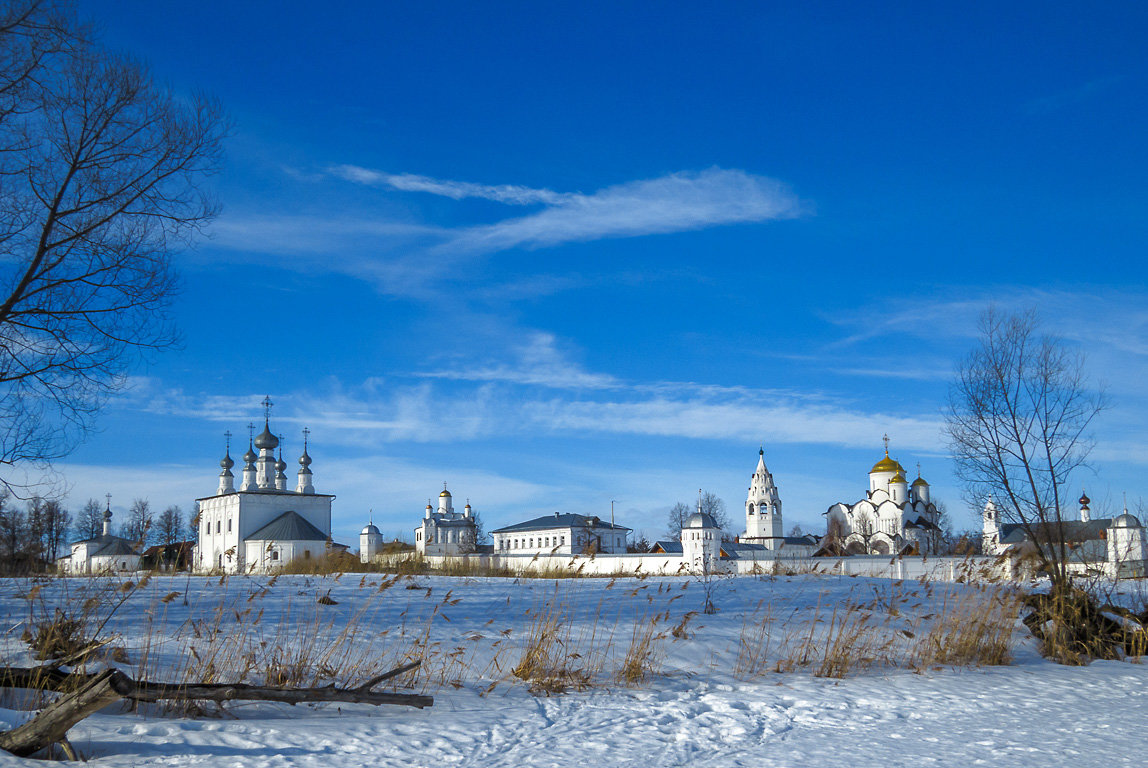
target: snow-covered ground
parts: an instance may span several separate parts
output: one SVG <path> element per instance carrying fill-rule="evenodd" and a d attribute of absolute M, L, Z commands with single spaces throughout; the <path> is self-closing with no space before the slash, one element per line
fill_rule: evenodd
<path fill-rule="evenodd" d="M 284 577 L 277 580 L 157 578 L 128 592 L 115 591 L 117 583 L 86 579 L 0 582 L 3 656 L 8 664 L 34 664 L 21 635 L 25 625 L 63 606 L 76 613 L 85 605 L 98 614 L 127 595 L 106 626 L 122 670 L 138 677 L 261 681 L 267 675 L 296 675 L 307 682 L 356 684 L 414 654 L 424 659 L 422 674 L 401 679 L 396 690 L 425 690 L 436 698 L 432 708 L 240 703 L 195 719 L 148 706 L 129 714 L 116 705 L 74 727 L 70 739 L 95 765 L 332 766 L 794 765 L 803 766 L 1145 764 L 1148 666 L 1130 661 L 1100 662 L 1076 669 L 1041 660 L 1028 633 L 1015 621 L 1009 666 L 938 666 L 927 653 L 931 629 L 958 611 L 967 624 L 979 613 L 1002 610 L 1002 595 L 967 586 L 820 576 L 725 579 L 709 585 L 719 612 L 703 616 L 705 584 L 685 578 L 536 580 L 344 575 L 340 578 Z M 589 686 L 546 696 L 512 674 L 531 638 L 547 626 L 555 633 L 549 647 L 558 666 Z M 619 678 L 635 640 L 650 635 L 645 678 L 633 684 Z M 835 638 L 854 662 L 843 678 L 815 676 Z M 8 726 L 28 716 L 10 695 L 0 716 Z M 25 763 L 4 754 L 0 766 Z"/>

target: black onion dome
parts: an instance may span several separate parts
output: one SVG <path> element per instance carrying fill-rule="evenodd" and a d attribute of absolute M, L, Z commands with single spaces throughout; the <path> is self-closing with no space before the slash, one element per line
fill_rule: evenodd
<path fill-rule="evenodd" d="M 256 461 L 258 457 L 255 453 L 253 449 L 249 448 L 249 450 L 244 454 L 243 459 L 247 464 L 251 464 Z"/>
<path fill-rule="evenodd" d="M 279 439 L 269 431 L 269 426 L 265 421 L 265 428 L 254 440 L 254 447 L 261 449 L 275 449 L 279 444 Z"/>
<path fill-rule="evenodd" d="M 234 460 L 230 456 L 228 451 L 225 456 L 220 462 L 220 466 L 225 470 L 230 470 L 234 465 Z"/>
<path fill-rule="evenodd" d="M 301 467 L 305 469 L 309 467 L 312 462 L 312 460 L 308 453 L 306 449 L 305 449 L 302 455 L 299 459 L 299 463 Z"/>

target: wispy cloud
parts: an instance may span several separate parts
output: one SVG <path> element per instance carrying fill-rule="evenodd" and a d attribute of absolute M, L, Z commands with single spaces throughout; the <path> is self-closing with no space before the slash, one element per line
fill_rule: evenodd
<path fill-rule="evenodd" d="M 488 185 L 408 174 L 394 174 L 347 164 L 329 169 L 333 176 L 352 182 L 410 192 L 422 192 L 455 199 L 478 198 L 513 205 L 542 205 L 542 211 L 485 225 L 455 228 L 435 250 L 489 253 L 516 247 L 548 247 L 570 242 L 688 231 L 714 226 L 794 218 L 811 210 L 783 182 L 737 170 L 713 168 L 695 172 L 685 171 L 606 187 L 592 193 L 564 193 L 515 185 Z"/>
<path fill-rule="evenodd" d="M 477 382 L 501 382 L 564 389 L 603 389 L 620 387 L 621 383 L 611 375 L 588 372 L 571 362 L 557 349 L 557 340 L 553 334 L 537 332 L 530 335 L 527 342 L 512 349 L 515 360 L 512 364 L 503 364 L 492 366 L 465 366 L 452 369 L 423 372 L 422 377 Z"/>
<path fill-rule="evenodd" d="M 515 185 L 490 185 L 450 180 L 442 180 L 420 175 L 407 173 L 396 174 L 373 170 L 354 165 L 345 164 L 332 167 L 330 173 L 339 178 L 364 185 L 387 187 L 400 191 L 419 192 L 442 196 L 457 200 L 472 198 L 484 199 L 512 205 L 559 204 L 577 195 L 559 193 L 545 189 L 538 189 Z"/>
<path fill-rule="evenodd" d="M 535 214 L 457 231 L 440 249 L 487 253 L 518 247 L 536 248 L 601 239 L 681 232 L 732 224 L 796 218 L 808 212 L 808 208 L 781 182 L 741 171 L 712 168 L 701 172 L 680 172 L 654 179 L 635 181 L 608 187 L 591 194 L 568 194 Z"/>
<path fill-rule="evenodd" d="M 407 193 L 425 193 L 457 200 L 476 198 L 514 206 L 535 206 L 536 212 L 491 223 L 433 225 L 412 221 L 410 210 L 396 207 L 379 214 L 342 212 L 334 216 L 231 211 L 213 226 L 214 244 L 250 260 L 270 254 L 285 255 L 279 266 L 309 272 L 334 272 L 370 281 L 385 293 L 421 298 L 436 297 L 444 284 L 457 285 L 482 256 L 515 248 L 546 248 L 567 243 L 682 232 L 712 227 L 795 218 L 811 210 L 781 182 L 742 171 L 714 168 L 616 184 L 588 194 L 512 185 L 491 185 L 372 170 L 353 165 L 339 165 L 318 176 L 297 172 L 288 175 L 301 184 L 313 185 L 330 178 Z M 578 281 L 551 276 L 533 285 L 517 285 L 529 296 Z M 362 200 L 345 206 L 345 211 L 363 211 Z"/>

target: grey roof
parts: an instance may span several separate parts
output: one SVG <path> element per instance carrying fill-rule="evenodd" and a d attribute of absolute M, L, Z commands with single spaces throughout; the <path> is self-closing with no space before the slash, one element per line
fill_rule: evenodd
<path fill-rule="evenodd" d="M 667 554 L 683 554 L 683 547 L 680 540 L 660 540 L 655 542 L 651 548 L 659 548 Z"/>
<path fill-rule="evenodd" d="M 279 541 L 323 541 L 327 540 L 327 535 L 294 511 L 288 511 L 249 536 L 244 540 Z"/>
<path fill-rule="evenodd" d="M 113 536 L 109 536 L 98 550 L 92 553 L 89 557 L 104 556 L 138 555 L 138 549 L 136 545 L 123 538 Z"/>
<path fill-rule="evenodd" d="M 697 512 L 692 515 L 686 523 L 685 527 L 690 528 L 721 528 L 711 514 L 701 512 Z"/>
<path fill-rule="evenodd" d="M 1077 520 L 1064 520 L 1059 525 L 1063 531 L 1065 539 L 1069 541 L 1077 541 L 1098 540 L 1103 538 L 1103 532 L 1112 526 L 1112 520 L 1108 518 L 1102 518 L 1084 522 Z M 1005 524 L 1000 526 L 1000 541 L 1004 544 L 1018 544 L 1028 541 L 1030 537 L 1021 524 Z M 1056 540 L 1059 535 L 1057 522 L 1032 525 L 1032 529 L 1039 539 L 1051 541 Z"/>
<path fill-rule="evenodd" d="M 1140 521 L 1134 516 L 1126 512 L 1116 518 L 1111 527 L 1138 528 L 1142 527 Z"/>
<path fill-rule="evenodd" d="M 628 527 L 612 524 L 596 517 L 576 514 L 568 513 L 557 515 L 550 515 L 541 517 L 495 530 L 493 533 L 524 532 L 535 530 L 544 530 L 559 527 L 589 527 L 612 529 L 620 531 L 631 531 Z"/>
<path fill-rule="evenodd" d="M 101 556 L 138 555 L 138 549 L 136 545 L 126 539 L 112 535 L 101 535 L 95 537 L 74 542 L 73 546 L 79 544 L 90 544 L 94 545 L 89 552 L 89 557 Z"/>

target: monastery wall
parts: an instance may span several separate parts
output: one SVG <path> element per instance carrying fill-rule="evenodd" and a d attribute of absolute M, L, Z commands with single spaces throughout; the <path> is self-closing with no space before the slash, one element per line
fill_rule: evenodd
<path fill-rule="evenodd" d="M 740 575 L 748 575 L 793 572 L 915 580 L 925 577 L 931 580 L 950 582 L 991 578 L 1005 578 L 1011 576 L 1007 563 L 988 557 L 933 557 L 907 556 L 893 559 L 888 556 L 808 557 L 787 557 L 778 552 L 780 556 L 756 559 L 723 560 L 720 564 L 724 572 Z M 594 556 L 552 556 L 471 554 L 452 557 L 427 556 L 426 563 L 435 570 L 467 564 L 477 569 L 507 569 L 518 573 L 564 571 L 585 576 L 636 575 L 689 575 L 690 571 L 679 555 L 628 554 L 624 555 L 601 554 Z"/>

